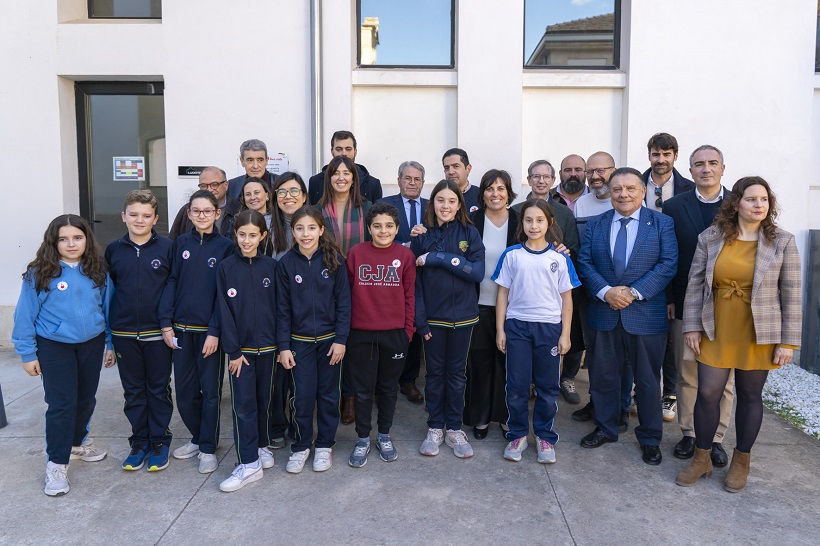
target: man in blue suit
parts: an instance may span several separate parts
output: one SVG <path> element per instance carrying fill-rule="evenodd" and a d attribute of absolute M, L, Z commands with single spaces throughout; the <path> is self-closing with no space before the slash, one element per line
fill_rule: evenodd
<path fill-rule="evenodd" d="M 399 210 L 399 230 L 395 241 L 408 246 L 411 239 L 410 232 L 413 226 L 422 223 L 428 200 L 421 197 L 421 192 L 424 184 L 425 170 L 421 164 L 415 161 L 405 161 L 398 168 L 398 182 L 400 194 L 382 198 L 378 201 L 391 204 Z M 420 371 L 421 349 L 422 345 L 421 338 L 418 334 L 414 334 L 408 349 L 408 354 L 402 374 L 399 380 L 400 390 L 411 403 L 420 404 L 424 401 L 423 396 L 415 384 Z"/>
<path fill-rule="evenodd" d="M 613 210 L 604 213 L 588 222 L 578 258 L 579 275 L 592 296 L 588 309 L 588 318 L 594 350 L 589 367 L 590 379 L 590 393 L 595 409 L 595 429 L 581 440 L 581 447 L 594 448 L 618 440 L 619 401 L 622 369 L 626 362 L 632 367 L 635 379 L 639 424 L 634 431 L 642 449 L 644 463 L 655 465 L 660 464 L 662 457 L 659 447 L 662 435 L 662 418 L 660 388 L 660 373 L 668 332 L 666 288 L 676 273 L 678 253 L 673 220 L 667 216 L 642 206 L 646 193 L 646 186 L 640 171 L 626 167 L 615 170 L 610 179 Z"/>

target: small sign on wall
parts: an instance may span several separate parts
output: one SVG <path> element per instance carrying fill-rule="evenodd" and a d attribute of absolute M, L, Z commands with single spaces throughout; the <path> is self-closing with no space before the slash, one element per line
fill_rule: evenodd
<path fill-rule="evenodd" d="M 178 166 L 178 177 L 198 177 L 206 167 L 204 166 Z"/>
<path fill-rule="evenodd" d="M 140 156 L 132 157 L 113 157 L 113 181 L 138 182 L 145 181 L 145 158 Z"/>
<path fill-rule="evenodd" d="M 289 170 L 289 162 L 287 154 L 283 153 L 277 153 L 272 155 L 268 158 L 267 169 L 272 175 L 277 176 Z"/>

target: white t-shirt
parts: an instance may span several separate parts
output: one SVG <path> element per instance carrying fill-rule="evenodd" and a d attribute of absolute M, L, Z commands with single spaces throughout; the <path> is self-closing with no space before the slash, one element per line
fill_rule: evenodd
<path fill-rule="evenodd" d="M 555 251 L 551 245 L 545 250 L 536 252 L 520 244 L 508 248 L 501 257 L 492 278 L 496 283 L 509 289 L 508 307 L 506 317 L 510 319 L 516 319 L 528 322 L 560 323 L 562 306 L 561 294 L 581 285 L 571 261 L 564 255 Z"/>
<path fill-rule="evenodd" d="M 498 285 L 491 278 L 499 259 L 507 248 L 507 233 L 509 220 L 505 221 L 502 226 L 496 227 L 490 220 L 485 218 L 483 241 L 485 248 L 485 275 L 480 284 L 479 298 L 478 303 L 482 305 L 495 307 L 496 303 Z"/>

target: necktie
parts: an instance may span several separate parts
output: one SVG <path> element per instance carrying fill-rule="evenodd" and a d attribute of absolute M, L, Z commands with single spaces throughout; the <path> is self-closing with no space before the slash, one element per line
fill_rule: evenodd
<path fill-rule="evenodd" d="M 613 255 L 613 264 L 615 273 L 618 279 L 622 277 L 625 270 L 627 259 L 627 225 L 632 218 L 627 217 L 619 219 L 621 226 L 616 237 Z"/>
<path fill-rule="evenodd" d="M 410 228 L 418 224 L 418 221 L 416 205 L 416 200 L 410 200 L 409 202 L 411 207 L 410 212 Z"/>

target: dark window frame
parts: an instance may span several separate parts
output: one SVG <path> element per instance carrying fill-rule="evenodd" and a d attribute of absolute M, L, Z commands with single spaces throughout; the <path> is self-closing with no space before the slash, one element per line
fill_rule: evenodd
<path fill-rule="evenodd" d="M 147 82 L 117 81 L 102 82 L 98 81 L 77 81 L 75 85 L 75 100 L 77 140 L 79 195 L 80 215 L 91 223 L 93 228 L 94 216 L 92 190 L 93 181 L 90 176 L 89 153 L 90 147 L 88 121 L 89 95 L 164 95 L 164 82 L 160 81 Z"/>
<path fill-rule="evenodd" d="M 108 16 L 94 15 L 94 11 L 93 6 L 94 0 L 87 0 L 88 19 L 108 19 L 119 20 L 121 19 L 126 20 L 130 19 L 135 20 L 143 20 L 147 19 L 154 20 L 161 20 L 163 16 L 150 16 L 142 17 L 120 16 Z"/>
<path fill-rule="evenodd" d="M 367 70 L 394 69 L 446 70 L 451 70 L 455 68 L 455 48 L 456 20 L 457 16 L 456 9 L 456 0 L 450 0 L 450 63 L 447 65 L 417 65 L 413 64 L 399 65 L 375 64 L 377 65 L 362 65 L 361 62 L 361 0 L 356 0 L 356 17 L 354 29 L 356 36 L 356 68 Z"/>
<path fill-rule="evenodd" d="M 619 71 L 621 63 L 621 29 L 622 23 L 621 14 L 622 10 L 621 8 L 622 0 L 614 0 L 614 21 L 613 46 L 613 65 L 596 66 L 594 65 L 585 66 L 581 65 L 565 66 L 553 65 L 538 65 L 532 66 L 526 64 L 526 59 L 522 59 L 522 65 L 524 70 L 531 71 L 550 71 L 554 70 L 561 71 L 571 70 L 594 71 Z M 530 0 L 524 0 L 524 30 L 522 44 L 522 53 L 526 52 L 526 2 Z"/>

